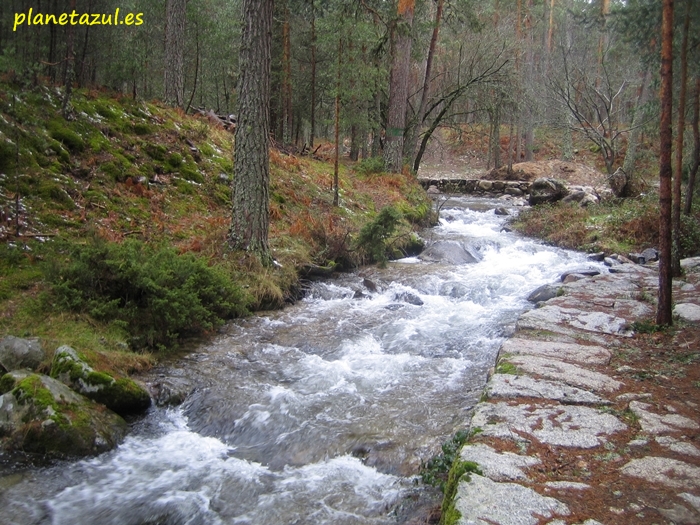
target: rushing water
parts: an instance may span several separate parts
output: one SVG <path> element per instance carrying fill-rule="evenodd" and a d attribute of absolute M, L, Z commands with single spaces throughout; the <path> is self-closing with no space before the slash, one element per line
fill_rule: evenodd
<path fill-rule="evenodd" d="M 304 301 L 279 312 L 231 323 L 220 336 L 160 373 L 190 384 L 195 389 L 180 408 L 153 408 L 118 449 L 95 458 L 19 473 L 0 479 L 0 523 L 69 525 L 350 524 L 385 524 L 409 521 L 427 490 L 416 482 L 420 465 L 440 450 L 440 444 L 465 426 L 501 343 L 527 305 L 525 296 L 537 286 L 554 280 L 565 270 L 585 263 L 583 255 L 547 247 L 502 230 L 504 219 L 493 213 L 499 202 L 462 199 L 453 199 L 443 211 L 440 226 L 425 233 L 429 241 L 450 240 L 466 244 L 480 262 L 461 265 L 422 262 L 414 258 L 393 262 L 385 269 L 365 269 L 329 282 L 314 283 Z"/>

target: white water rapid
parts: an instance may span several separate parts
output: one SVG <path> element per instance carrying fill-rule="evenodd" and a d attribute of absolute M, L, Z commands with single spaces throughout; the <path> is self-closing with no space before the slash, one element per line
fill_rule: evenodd
<path fill-rule="evenodd" d="M 194 389 L 181 408 L 153 408 L 118 449 L 88 460 L 61 463 L 47 468 L 15 471 L 0 478 L 0 523 L 28 525 L 202 525 L 225 524 L 276 525 L 345 525 L 406 523 L 420 511 L 421 494 L 434 494 L 418 483 L 419 466 L 440 451 L 440 444 L 465 427 L 471 407 L 477 402 L 502 340 L 511 333 L 517 317 L 528 305 L 526 295 L 540 285 L 555 281 L 566 269 L 589 265 L 584 255 L 545 246 L 502 230 L 505 221 L 492 210 L 503 202 L 460 198 L 449 201 L 439 226 L 425 233 L 427 241 L 455 241 L 466 246 L 479 262 L 457 265 L 408 259 L 390 263 L 386 269 L 366 268 L 332 281 L 314 283 L 305 299 L 285 310 L 231 323 L 220 335 L 182 360 L 154 372 L 188 382 Z M 376 291 L 369 291 L 365 278 L 378 286 Z"/>

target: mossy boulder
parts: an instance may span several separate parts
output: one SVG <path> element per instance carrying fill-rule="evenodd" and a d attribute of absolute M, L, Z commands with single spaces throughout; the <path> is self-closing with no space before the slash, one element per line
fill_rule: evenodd
<path fill-rule="evenodd" d="M 47 376 L 27 371 L 13 371 L 0 378 L 0 385 L 5 393 L 0 398 L 0 450 L 9 450 L 61 457 L 74 457 L 95 455 L 111 449 L 122 441 L 127 431 L 127 424 L 119 415 L 75 392 L 62 383 Z"/>
<path fill-rule="evenodd" d="M 98 372 L 88 365 L 82 357 L 71 347 L 65 345 L 58 348 L 55 352 L 50 375 L 75 391 L 105 406 L 120 415 L 124 416 L 141 413 L 150 407 L 151 401 L 149 393 L 134 381 L 128 378 L 115 378 L 105 372 Z"/>

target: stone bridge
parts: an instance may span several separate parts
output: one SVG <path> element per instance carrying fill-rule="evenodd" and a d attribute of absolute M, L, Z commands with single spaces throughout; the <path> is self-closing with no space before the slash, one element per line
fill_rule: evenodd
<path fill-rule="evenodd" d="M 419 180 L 420 184 L 427 190 L 434 185 L 440 192 L 447 193 L 476 194 L 474 195 L 495 196 L 507 195 L 516 196 L 523 196 L 530 193 L 531 182 L 523 181 L 486 180 L 478 179 L 459 179 L 455 178 L 445 179 L 432 179 L 424 178 Z"/>

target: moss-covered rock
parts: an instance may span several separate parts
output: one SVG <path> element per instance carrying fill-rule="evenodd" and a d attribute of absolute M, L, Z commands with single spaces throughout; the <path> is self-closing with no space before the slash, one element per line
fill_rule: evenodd
<path fill-rule="evenodd" d="M 0 449 L 21 451 L 54 456 L 82 456 L 93 455 L 112 449 L 123 440 L 127 430 L 127 424 L 120 416 L 100 405 L 74 392 L 64 384 L 47 376 L 26 371 L 15 371 L 4 375 L 0 381 L 4 390 L 10 388 L 0 399 Z"/>
<path fill-rule="evenodd" d="M 150 406 L 151 401 L 149 393 L 134 381 L 128 378 L 115 378 L 105 372 L 97 372 L 85 362 L 73 348 L 65 345 L 58 348 L 55 352 L 50 375 L 75 391 L 95 401 L 104 405 L 118 414 L 124 416 L 143 412 Z"/>

